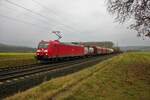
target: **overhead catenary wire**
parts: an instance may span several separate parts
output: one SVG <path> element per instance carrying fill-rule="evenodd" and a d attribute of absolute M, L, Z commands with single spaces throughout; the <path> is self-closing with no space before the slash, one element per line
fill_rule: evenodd
<path fill-rule="evenodd" d="M 53 26 L 49 23 L 47 23 L 49 22 L 40 18 L 35 18 L 39 20 L 37 21 L 40 21 L 47 25 L 50 25 Z M 31 15 L 24 15 L 30 17 L 33 15 L 29 14 Z M 6 6 L 5 7 L 5 8 L 9 9 L 12 10 Z M 21 12 L 15 11 L 16 12 L 20 13 Z"/>
<path fill-rule="evenodd" d="M 8 0 L 3 0 L 7 2 L 8 2 L 8 3 L 18 7 L 23 9 L 29 12 L 39 16 L 47 20 L 47 19 L 50 20 L 50 19 L 45 16 L 44 16 L 41 14 L 37 12 L 33 11 L 32 10 L 22 6 L 16 3 L 12 2 Z"/>
<path fill-rule="evenodd" d="M 33 27 L 37 27 L 43 29 L 41 30 L 46 30 L 44 29 L 49 30 L 49 28 L 48 27 L 44 27 L 37 24 L 32 23 L 25 21 L 16 19 L 12 17 L 7 16 L 0 14 L 0 17 L 2 17 L 6 19 L 8 19 L 14 21 L 20 22 L 20 23 L 32 25 Z"/>
<path fill-rule="evenodd" d="M 59 17 L 55 12 L 44 5 L 43 5 L 37 1 L 35 0 L 30 0 L 32 1 L 43 8 L 49 11 L 51 11 L 49 12 L 58 17 Z"/>
<path fill-rule="evenodd" d="M 50 20 L 48 17 L 41 14 L 37 12 L 33 11 L 32 10 L 22 6 L 16 3 L 12 2 L 8 0 L 4 0 L 7 2 L 13 5 L 21 8 L 26 10 L 27 11 L 28 11 L 41 17 L 45 19 Z M 64 25 L 62 26 L 67 27 L 71 30 L 74 31 L 78 31 L 76 30 L 75 30 L 71 27 L 67 25 L 63 24 L 60 25 Z"/>
<path fill-rule="evenodd" d="M 48 11 L 50 11 L 48 12 L 54 15 L 58 18 L 60 19 L 60 15 L 59 17 L 55 12 L 44 5 L 43 5 L 36 0 L 30 0 L 33 1 L 35 3 Z M 70 28 L 73 28 L 71 27 L 70 26 L 66 24 L 61 24 Z M 73 29 L 76 31 L 79 31 L 77 30 Z M 61 18 L 62 20 L 62 17 Z M 63 17 L 63 19 L 64 19 L 64 18 Z M 76 26 L 77 26 L 77 25 L 76 24 Z"/>
<path fill-rule="evenodd" d="M 36 0 L 30 0 L 33 1 L 35 3 L 48 11 L 50 11 L 48 12 L 54 15 L 58 18 L 60 19 L 61 18 L 61 20 L 66 18 L 61 17 L 63 16 L 59 17 L 61 16 L 57 15 L 58 14 L 53 11 L 53 10 L 42 4 Z M 68 22 L 68 21 L 67 20 L 67 22 Z M 76 24 L 76 26 L 77 26 L 77 25 Z"/>

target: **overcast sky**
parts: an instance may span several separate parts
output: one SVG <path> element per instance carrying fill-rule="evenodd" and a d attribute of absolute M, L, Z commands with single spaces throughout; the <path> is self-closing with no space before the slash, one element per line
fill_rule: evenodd
<path fill-rule="evenodd" d="M 113 16 L 109 15 L 106 9 L 106 0 L 0 0 L 0 43 L 4 43 L 16 45 L 21 45 L 25 46 L 36 47 L 39 41 L 41 40 L 45 40 L 56 39 L 56 37 L 55 36 L 51 34 L 51 31 L 57 30 L 63 32 L 61 41 L 112 41 L 115 43 L 119 42 L 117 43 L 121 46 L 125 46 L 144 45 L 150 46 L 150 40 L 146 39 L 144 40 L 136 36 L 137 34 L 135 31 L 127 29 L 127 25 L 117 24 L 119 23 L 114 23 L 114 19 Z M 7 1 L 12 1 L 10 2 Z M 22 8 L 24 7 L 25 9 Z"/>

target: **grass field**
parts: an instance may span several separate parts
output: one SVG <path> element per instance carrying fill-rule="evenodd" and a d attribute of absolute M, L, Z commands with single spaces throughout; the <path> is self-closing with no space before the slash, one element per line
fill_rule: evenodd
<path fill-rule="evenodd" d="M 7 67 L 21 66 L 22 65 L 31 64 L 36 62 L 34 58 L 34 53 L 0 53 L 0 68 Z"/>
<path fill-rule="evenodd" d="M 11 97 L 5 98 L 8 100 L 50 100 L 53 96 L 54 100 L 63 100 L 61 99 L 68 100 L 150 100 L 150 52 L 127 52 L 129 53 L 124 53 L 99 63 L 90 68 L 84 69 L 78 72 L 68 75 L 53 79 L 49 81 L 45 82 L 38 86 L 28 90 L 24 92 L 18 93 L 15 95 Z"/>

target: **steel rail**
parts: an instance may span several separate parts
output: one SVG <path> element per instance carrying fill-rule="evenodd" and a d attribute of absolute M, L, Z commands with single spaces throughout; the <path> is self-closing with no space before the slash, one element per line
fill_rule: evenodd
<path fill-rule="evenodd" d="M 4 73 L 0 75 L 0 82 L 3 82 L 8 80 L 12 80 L 12 79 L 21 77 L 34 74 L 47 71 L 61 68 L 67 66 L 77 64 L 84 62 L 87 62 L 85 61 L 93 59 L 93 57 L 91 58 L 81 59 L 79 60 L 66 62 L 62 63 L 58 63 L 50 65 L 35 66 L 35 67 L 28 68 L 16 70 Z M 94 58 L 96 58 L 95 56 Z M 58 65 L 59 64 L 61 65 Z"/>

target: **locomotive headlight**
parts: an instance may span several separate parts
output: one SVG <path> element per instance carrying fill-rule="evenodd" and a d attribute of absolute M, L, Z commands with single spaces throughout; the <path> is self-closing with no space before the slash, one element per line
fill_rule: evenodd
<path fill-rule="evenodd" d="M 48 52 L 48 50 L 44 50 L 44 52 Z"/>
<path fill-rule="evenodd" d="M 41 50 L 37 50 L 37 52 L 41 52 Z"/>

